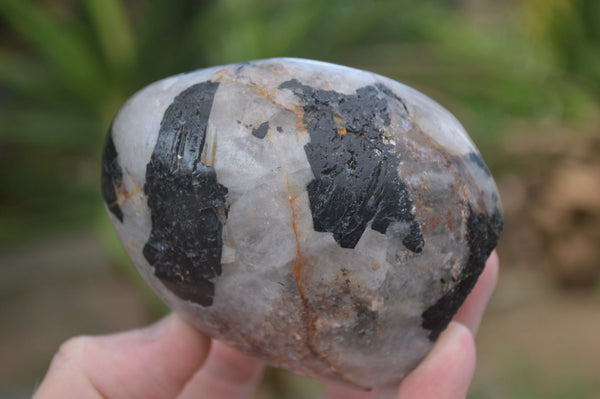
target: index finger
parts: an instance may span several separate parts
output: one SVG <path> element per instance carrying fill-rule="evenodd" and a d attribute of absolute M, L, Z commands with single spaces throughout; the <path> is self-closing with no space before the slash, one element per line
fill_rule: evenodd
<path fill-rule="evenodd" d="M 46 376 L 34 397 L 36 399 L 71 397 L 85 398 L 172 398 L 177 396 L 185 386 L 189 379 L 204 362 L 210 348 L 210 338 L 199 332 L 180 319 L 177 315 L 172 314 L 150 327 L 104 336 L 72 338 L 64 344 L 55 356 Z"/>

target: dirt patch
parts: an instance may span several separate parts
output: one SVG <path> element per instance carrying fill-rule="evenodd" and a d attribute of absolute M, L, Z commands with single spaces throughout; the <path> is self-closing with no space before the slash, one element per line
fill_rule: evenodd
<path fill-rule="evenodd" d="M 499 177 L 498 184 L 505 209 L 506 223 L 500 246 L 500 252 L 505 264 L 509 266 L 526 264 L 530 267 L 543 267 L 565 288 L 591 288 L 596 285 L 600 274 L 600 199 L 600 131 L 587 133 L 560 130 L 552 132 L 537 127 L 539 133 L 513 134 L 508 137 L 505 144 L 506 158 L 514 160 L 516 167 Z"/>
<path fill-rule="evenodd" d="M 597 344 L 597 336 L 600 329 L 600 297 L 592 292 L 585 291 L 571 292 L 556 290 L 555 281 L 540 270 L 512 268 L 502 270 L 498 288 L 490 304 L 477 338 L 478 362 L 475 380 L 471 390 L 471 398 L 509 398 L 563 397 L 592 398 L 600 397 L 600 348 Z"/>

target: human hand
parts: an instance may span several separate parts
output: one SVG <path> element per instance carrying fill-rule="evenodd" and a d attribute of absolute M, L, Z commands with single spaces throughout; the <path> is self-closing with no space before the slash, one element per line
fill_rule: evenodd
<path fill-rule="evenodd" d="M 145 328 L 104 336 L 72 338 L 62 345 L 52 362 L 46 376 L 33 399 L 75 398 L 141 398 L 145 399 L 184 398 L 236 399 L 249 398 L 262 377 L 263 365 L 260 361 L 242 354 L 199 332 L 184 322 L 174 313 L 155 324 Z M 476 285 L 448 327 L 440 336 L 432 350 L 416 369 L 405 378 L 398 389 L 363 392 L 331 384 L 325 388 L 322 399 L 366 399 L 387 397 L 399 399 L 465 398 L 475 367 L 475 349 L 474 336 L 497 280 L 499 261 L 494 251 L 488 260 L 485 268 Z"/>

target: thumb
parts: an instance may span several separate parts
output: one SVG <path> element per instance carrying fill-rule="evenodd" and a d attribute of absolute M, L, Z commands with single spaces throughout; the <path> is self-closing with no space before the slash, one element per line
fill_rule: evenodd
<path fill-rule="evenodd" d="M 46 376 L 33 399 L 72 397 L 85 398 L 173 398 L 182 390 L 189 379 L 204 362 L 210 348 L 210 339 L 182 321 L 178 316 L 172 314 L 150 327 L 104 336 L 85 336 L 73 338 L 64 343 L 55 356 Z"/>

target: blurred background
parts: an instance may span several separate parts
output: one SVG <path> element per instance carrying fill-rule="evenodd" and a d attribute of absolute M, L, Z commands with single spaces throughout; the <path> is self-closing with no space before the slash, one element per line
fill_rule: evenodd
<path fill-rule="evenodd" d="M 111 230 L 99 193 L 99 167 L 103 139 L 112 118 L 125 99 L 147 84 L 173 74 L 209 66 L 266 57 L 289 56 L 317 59 L 374 71 L 413 86 L 447 107 L 468 129 L 497 180 L 505 210 L 506 225 L 499 248 L 502 265 L 500 282 L 478 336 L 478 367 L 469 398 L 600 398 L 600 115 L 600 0 L 428 0 L 420 1 L 300 0 L 283 2 L 274 0 L 171 1 L 147 0 L 0 0 L 0 355 L 0 398 L 29 398 L 59 344 L 72 335 L 110 332 L 149 323 L 166 311 L 140 282 Z M 313 398 L 321 384 L 271 369 L 256 398 Z"/>

